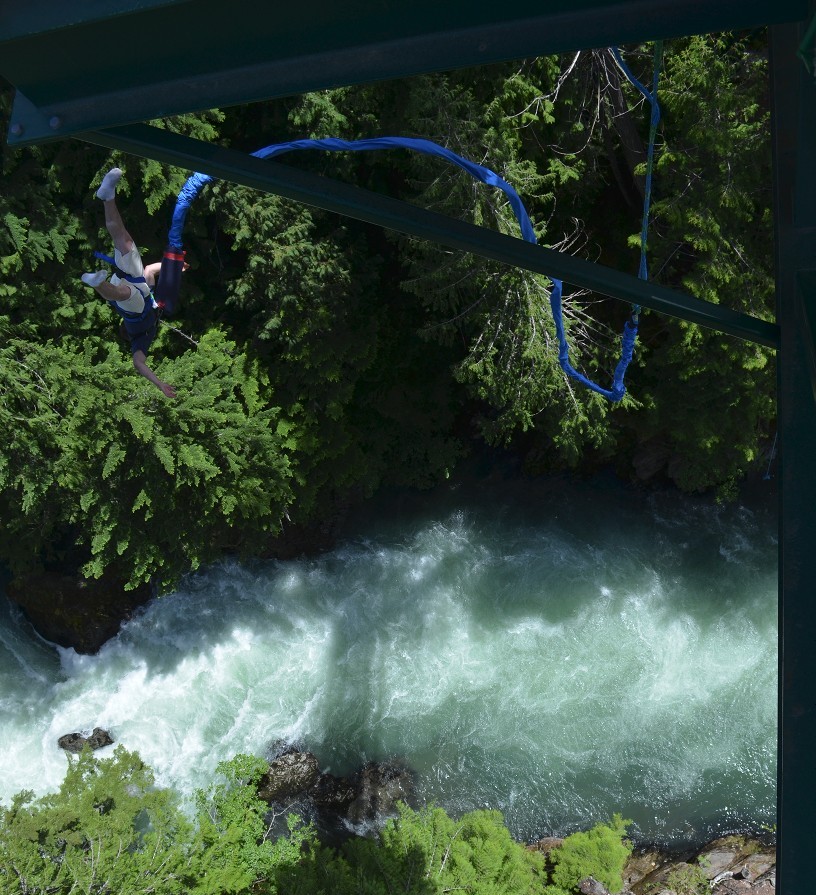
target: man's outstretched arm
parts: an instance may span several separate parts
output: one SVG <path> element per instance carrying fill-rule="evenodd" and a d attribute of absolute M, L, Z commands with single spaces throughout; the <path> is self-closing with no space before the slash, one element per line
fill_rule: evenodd
<path fill-rule="evenodd" d="M 140 350 L 135 350 L 132 356 L 134 366 L 137 371 L 157 387 L 166 396 L 170 398 L 176 398 L 176 393 L 173 387 L 159 379 L 146 363 L 146 356 L 144 352 Z"/>

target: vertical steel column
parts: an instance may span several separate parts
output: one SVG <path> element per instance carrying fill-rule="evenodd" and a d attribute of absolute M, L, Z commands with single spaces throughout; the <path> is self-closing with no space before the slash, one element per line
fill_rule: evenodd
<path fill-rule="evenodd" d="M 813 315 L 807 311 L 816 303 L 816 281 L 811 272 L 816 266 L 816 83 L 796 54 L 805 30 L 805 23 L 771 28 L 771 61 L 776 239 L 777 312 L 781 333 L 781 349 L 778 355 L 778 423 L 781 447 L 780 456 L 779 646 L 778 837 L 777 893 L 801 895 L 813 888 L 812 841 L 813 812 L 816 804 L 816 585 L 816 383 L 811 380 L 813 365 Z M 811 15 L 816 11 L 816 2 L 811 1 Z"/>

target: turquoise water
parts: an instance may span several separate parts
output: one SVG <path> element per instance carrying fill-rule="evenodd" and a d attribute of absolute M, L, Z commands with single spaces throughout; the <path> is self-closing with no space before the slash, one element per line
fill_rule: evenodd
<path fill-rule="evenodd" d="M 93 657 L 39 642 L 3 600 L 0 621 L 0 735 L 6 747 L 0 775 L 0 800 L 25 787 L 40 793 L 58 787 L 67 761 L 55 742 L 64 733 L 101 726 L 154 767 L 160 783 L 189 793 L 206 783 L 218 762 L 242 750 L 263 754 L 274 740 L 286 738 L 314 751 L 325 771 L 347 773 L 368 760 L 401 757 L 416 771 L 419 796 L 455 812 L 482 806 L 501 809 L 513 833 L 522 840 L 572 830 L 620 812 L 633 820 L 637 837 L 672 842 L 775 821 L 777 525 L 772 513 L 742 505 L 721 509 L 709 501 L 632 491 L 607 478 L 526 482 L 496 473 L 422 495 L 391 497 L 369 507 L 334 551 L 315 559 L 238 566 L 227 562 L 190 578 L 179 591 L 153 604 Z"/>

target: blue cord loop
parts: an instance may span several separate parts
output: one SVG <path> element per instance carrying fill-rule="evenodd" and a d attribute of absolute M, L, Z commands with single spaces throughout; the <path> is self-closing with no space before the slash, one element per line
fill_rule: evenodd
<path fill-rule="evenodd" d="M 312 149 L 334 151 L 353 151 L 401 148 L 443 158 L 462 168 L 477 180 L 500 189 L 505 193 L 519 224 L 523 240 L 537 244 L 532 223 L 519 195 L 510 184 L 490 169 L 468 160 L 437 144 L 425 139 L 400 137 L 382 137 L 350 141 L 333 138 L 297 140 L 268 146 L 251 153 L 255 157 L 266 159 L 297 150 Z M 569 376 L 613 402 L 619 402 L 625 393 L 623 381 L 627 366 L 631 360 L 637 329 L 636 316 L 626 323 L 622 339 L 622 353 L 615 371 L 612 388 L 608 390 L 602 388 L 574 369 L 569 362 L 562 312 L 562 281 L 551 278 L 553 286 L 550 295 L 550 303 L 559 345 L 559 365 Z M 184 225 L 189 207 L 205 186 L 214 179 L 208 175 L 195 172 L 185 183 L 178 196 L 168 237 L 168 245 L 177 250 L 181 250 Z"/>

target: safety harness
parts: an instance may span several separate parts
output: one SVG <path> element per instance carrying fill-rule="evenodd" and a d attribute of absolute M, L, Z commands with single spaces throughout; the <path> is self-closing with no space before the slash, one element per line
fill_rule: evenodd
<path fill-rule="evenodd" d="M 115 274 L 120 278 L 136 286 L 143 284 L 147 289 L 146 295 L 138 288 L 144 299 L 144 306 L 142 311 L 138 314 L 124 310 L 114 301 L 107 302 L 123 319 L 124 325 L 129 336 L 134 337 L 149 331 L 157 323 L 157 310 L 158 306 L 152 292 L 144 276 L 134 276 L 126 273 L 116 265 L 115 259 L 100 252 L 95 251 L 93 256 L 111 265 Z"/>

